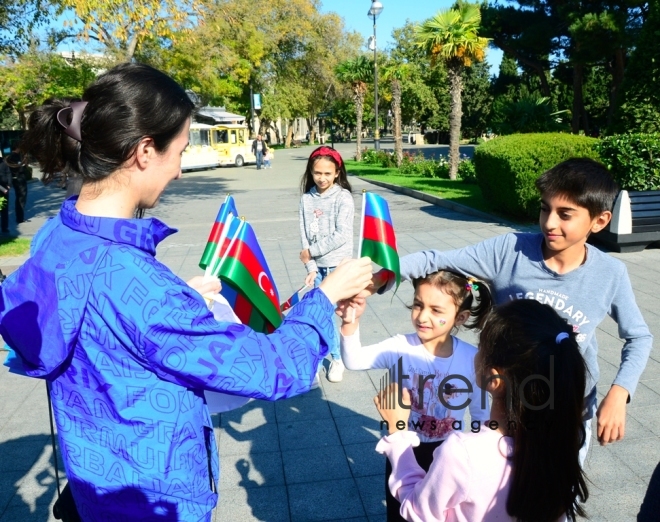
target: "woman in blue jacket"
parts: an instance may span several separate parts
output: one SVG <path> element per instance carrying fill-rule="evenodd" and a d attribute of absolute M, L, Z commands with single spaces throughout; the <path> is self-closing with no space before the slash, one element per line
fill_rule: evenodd
<path fill-rule="evenodd" d="M 309 391 L 317 366 L 334 341 L 333 304 L 364 289 L 371 279 L 369 259 L 347 261 L 317 290 L 310 291 L 272 335 L 257 334 L 245 326 L 214 321 L 201 295 L 154 258 L 157 244 L 175 231 L 156 219 L 133 219 L 138 210 L 154 207 L 168 183 L 180 177 L 180 157 L 188 142 L 188 132 L 193 106 L 184 91 L 169 77 L 145 65 L 123 64 L 105 73 L 85 91 L 82 102 L 49 101 L 32 114 L 22 148 L 38 160 L 46 178 L 69 168 L 83 177 L 81 195 L 65 201 L 59 214 L 43 226 L 32 242 L 31 258 L 0 287 L 0 334 L 15 353 L 9 364 L 14 371 L 49 381 L 59 438 L 71 490 L 82 520 L 209 520 L 217 501 L 218 455 L 203 389 L 270 400 L 289 397 Z"/>

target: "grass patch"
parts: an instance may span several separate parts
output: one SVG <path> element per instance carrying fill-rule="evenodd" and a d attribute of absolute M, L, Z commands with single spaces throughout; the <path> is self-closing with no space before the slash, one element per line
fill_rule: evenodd
<path fill-rule="evenodd" d="M 11 257 L 23 255 L 29 251 L 31 240 L 23 238 L 11 237 L 0 237 L 0 257 Z"/>
<path fill-rule="evenodd" d="M 366 164 L 347 159 L 346 166 L 348 171 L 352 174 L 416 190 L 462 204 L 484 212 L 494 213 L 492 208 L 483 196 L 479 185 L 465 183 L 461 181 L 426 177 L 401 175 L 398 168 L 385 168 L 375 165 Z"/>

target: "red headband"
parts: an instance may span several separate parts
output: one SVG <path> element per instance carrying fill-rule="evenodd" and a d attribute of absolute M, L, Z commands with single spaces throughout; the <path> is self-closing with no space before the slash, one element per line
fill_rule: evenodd
<path fill-rule="evenodd" d="M 336 150 L 332 148 L 323 146 L 318 149 L 311 154 L 310 159 L 320 156 L 328 156 L 334 159 L 340 168 L 344 164 L 340 154 Z"/>

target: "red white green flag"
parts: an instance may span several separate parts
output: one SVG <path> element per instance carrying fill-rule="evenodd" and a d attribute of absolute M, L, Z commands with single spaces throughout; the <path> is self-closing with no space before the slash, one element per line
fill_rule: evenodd
<path fill-rule="evenodd" d="M 275 283 L 253 229 L 250 224 L 243 220 L 229 218 L 226 238 L 218 251 L 218 256 L 211 270 L 211 274 L 220 278 L 223 286 L 222 294 L 227 300 L 242 323 L 258 331 L 269 333 L 275 330 L 282 323 L 282 314 L 280 310 L 279 296 Z"/>
<path fill-rule="evenodd" d="M 219 210 L 211 231 L 205 248 L 199 263 L 199 267 L 206 270 L 217 255 L 217 249 L 222 243 L 223 238 L 228 234 L 226 229 L 229 216 L 238 217 L 238 214 L 233 197 L 231 195 L 227 195 Z"/>
<path fill-rule="evenodd" d="M 362 216 L 358 257 L 367 256 L 375 263 L 392 273 L 396 280 L 396 289 L 400 283 L 400 266 L 394 229 L 388 205 L 385 199 L 374 193 L 363 191 Z"/>

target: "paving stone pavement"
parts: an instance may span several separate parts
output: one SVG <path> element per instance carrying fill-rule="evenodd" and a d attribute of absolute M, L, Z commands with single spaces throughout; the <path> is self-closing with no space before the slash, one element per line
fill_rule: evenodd
<path fill-rule="evenodd" d="M 343 382 L 331 385 L 323 376 L 320 388 L 305 395 L 276 403 L 253 401 L 238 410 L 214 417 L 221 459 L 220 499 L 213 521 L 384 521 L 384 458 L 373 451 L 380 434 L 377 411 L 371 403 L 383 371 L 345 372 Z M 257 171 L 254 166 L 186 173 L 166 190 L 157 209 L 150 212 L 181 231 L 161 243 L 157 257 L 185 280 L 201 273 L 197 265 L 218 207 L 226 192 L 233 193 L 239 211 L 254 225 L 283 299 L 301 286 L 306 273 L 297 256 L 300 248 L 298 226 L 299 183 L 310 148 L 276 151 L 272 169 Z M 56 494 L 44 382 L 8 374 L 3 366 L 0 375 L 0 462 L 0 522 L 49 521 Z M 629 406 L 626 439 L 607 448 L 592 444 L 587 464 L 591 496 L 585 506 L 592 521 L 635 521 L 651 477 L 660 459 L 660 353 L 655 348 L 633 401 Z M 387 197 L 395 224 L 401 254 L 429 248 L 447 249 L 460 247 L 512 230 L 496 222 L 488 222 L 443 209 L 351 178 L 357 210 L 363 187 Z M 660 335 L 660 248 L 616 256 L 626 262 L 640 307 L 654 335 Z M 363 342 L 377 342 L 393 334 L 411 331 L 406 303 L 411 302 L 412 288 L 405 282 L 397 293 L 371 298 L 362 325 Z M 28 222 L 20 225 L 19 232 L 29 238 L 60 206 L 64 191 L 35 182 L 29 185 Z M 600 395 L 607 390 L 619 364 L 621 345 L 614 322 L 607 320 L 599 327 L 601 378 Z M 0 269 L 18 266 L 25 258 L 0 258 Z M 349 158 L 354 150 L 348 145 L 337 146 Z M 360 226 L 356 215 L 356 236 Z"/>

